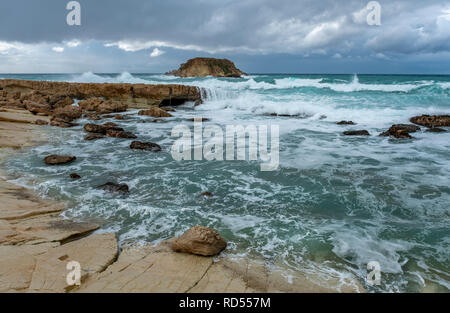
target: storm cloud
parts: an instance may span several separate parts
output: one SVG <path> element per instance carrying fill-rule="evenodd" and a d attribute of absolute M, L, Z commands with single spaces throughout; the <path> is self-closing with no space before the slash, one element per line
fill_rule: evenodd
<path fill-rule="evenodd" d="M 160 0 L 145 1 L 139 0 L 79 0 L 81 7 L 81 26 L 69 26 L 66 22 L 68 0 L 19 0 L 9 1 L 3 0 L 0 4 L 0 60 L 7 60 L 10 70 L 15 68 L 11 62 L 17 62 L 18 66 L 30 59 L 30 53 L 41 58 L 51 58 L 56 62 L 83 48 L 85 58 L 81 67 L 102 58 L 112 58 L 106 65 L 117 71 L 120 66 L 145 68 L 157 58 L 168 67 L 190 56 L 210 54 L 238 59 L 253 69 L 259 66 L 264 72 L 266 60 L 278 60 L 283 56 L 283 61 L 311 59 L 312 64 L 321 58 L 330 64 L 357 63 L 359 58 L 368 59 L 375 65 L 382 60 L 386 63 L 408 59 L 412 62 L 434 62 L 447 59 L 450 54 L 450 3 L 442 0 L 414 1 L 408 0 L 381 1 L 382 26 L 369 26 L 366 21 L 368 1 L 354 0 L 341 1 L 293 0 L 194 0 L 190 1 Z M 121 57 L 114 66 L 113 59 Z M 105 52 L 112 49 L 116 52 Z M 278 61 L 282 69 L 282 61 Z M 0 67 L 0 72 L 6 71 Z"/>

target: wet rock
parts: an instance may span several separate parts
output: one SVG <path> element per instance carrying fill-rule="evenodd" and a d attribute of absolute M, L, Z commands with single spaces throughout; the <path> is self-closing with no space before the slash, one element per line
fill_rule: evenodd
<path fill-rule="evenodd" d="M 87 135 L 84 138 L 85 141 L 91 141 L 99 139 L 105 138 L 105 135 L 97 133 L 91 133 Z"/>
<path fill-rule="evenodd" d="M 49 124 L 49 122 L 43 120 L 39 120 L 39 119 L 34 122 L 36 125 L 44 126 Z"/>
<path fill-rule="evenodd" d="M 211 256 L 216 255 L 226 248 L 227 244 L 225 240 L 221 237 L 217 231 L 211 228 L 200 226 L 194 226 L 179 237 L 175 239 L 172 243 L 171 247 L 173 251 L 205 256 Z"/>
<path fill-rule="evenodd" d="M 436 127 L 434 128 L 430 128 L 426 130 L 426 132 L 437 133 L 447 132 L 445 131 L 447 130 L 440 128 L 436 128 Z"/>
<path fill-rule="evenodd" d="M 70 178 L 73 179 L 81 179 L 81 176 L 76 173 L 72 173 L 71 175 L 70 173 Z"/>
<path fill-rule="evenodd" d="M 72 162 L 76 160 L 76 158 L 75 156 L 65 155 L 49 155 L 51 156 L 47 156 L 44 160 L 47 165 L 58 165 L 67 164 Z"/>
<path fill-rule="evenodd" d="M 205 197 L 213 197 L 213 194 L 209 192 L 204 192 L 202 193 L 198 196 Z"/>
<path fill-rule="evenodd" d="M 91 98 L 84 100 L 78 102 L 79 106 L 85 111 L 96 111 L 98 106 L 102 103 L 104 102 L 104 100 L 100 98 L 96 97 L 92 98 Z"/>
<path fill-rule="evenodd" d="M 73 126 L 78 126 L 78 124 L 73 123 L 60 118 L 52 118 L 50 122 L 50 125 L 55 127 L 66 128 L 75 127 Z"/>
<path fill-rule="evenodd" d="M 89 119 L 89 120 L 93 120 L 95 121 L 103 119 L 98 115 L 95 113 L 87 113 L 83 116 Z"/>
<path fill-rule="evenodd" d="M 370 136 L 370 133 L 366 130 L 356 130 L 354 131 L 345 131 L 343 134 L 346 136 Z"/>
<path fill-rule="evenodd" d="M 415 124 L 431 128 L 438 127 L 450 127 L 450 115 L 432 115 L 434 116 L 427 115 L 423 115 L 421 116 L 417 116 L 410 119 L 411 122 Z"/>
<path fill-rule="evenodd" d="M 53 111 L 53 117 L 63 119 L 67 121 L 68 122 L 70 122 L 81 117 L 82 115 L 81 107 L 70 105 L 67 106 L 58 108 Z"/>
<path fill-rule="evenodd" d="M 196 117 L 198 118 L 192 118 L 188 119 L 189 121 L 194 122 L 197 120 L 202 122 L 206 122 L 211 120 L 208 118 Z"/>
<path fill-rule="evenodd" d="M 131 139 L 135 139 L 138 137 L 133 134 L 133 133 L 126 131 L 120 131 L 112 129 L 108 129 L 105 136 L 117 138 Z"/>
<path fill-rule="evenodd" d="M 419 131 L 420 127 L 410 124 L 396 124 L 391 126 L 389 130 L 380 134 L 380 136 L 391 136 L 400 139 L 409 139 L 414 138 L 408 133 L 413 133 Z"/>
<path fill-rule="evenodd" d="M 125 194 L 129 193 L 129 189 L 128 185 L 124 184 L 117 184 L 112 182 L 108 182 L 96 188 L 102 190 L 112 193 L 116 193 Z"/>
<path fill-rule="evenodd" d="M 357 124 L 352 121 L 341 121 L 339 122 L 335 123 L 338 125 L 355 125 Z"/>
<path fill-rule="evenodd" d="M 160 107 L 161 109 L 167 112 L 176 112 L 176 110 L 174 108 L 170 107 Z"/>
<path fill-rule="evenodd" d="M 194 106 L 195 107 L 199 106 L 199 105 L 203 104 L 203 101 L 200 99 L 199 99 L 195 101 Z"/>
<path fill-rule="evenodd" d="M 133 141 L 130 146 L 130 149 L 146 150 L 147 151 L 157 152 L 161 151 L 161 147 L 157 144 L 155 143 L 147 142 Z"/>
<path fill-rule="evenodd" d="M 113 119 L 118 120 L 123 120 L 126 118 L 122 115 L 117 115 L 113 117 L 115 118 Z"/>
<path fill-rule="evenodd" d="M 119 125 L 109 122 L 102 125 L 98 124 L 93 124 L 89 123 L 84 126 L 84 130 L 87 132 L 93 133 L 97 133 L 101 134 L 106 135 L 107 131 L 110 130 L 120 131 L 124 131 L 124 129 L 119 127 L 117 126 Z"/>
<path fill-rule="evenodd" d="M 52 96 L 54 97 L 50 97 L 49 104 L 54 108 L 62 108 L 73 104 L 74 102 L 75 101 L 71 98 L 67 96 Z"/>
<path fill-rule="evenodd" d="M 164 110 L 161 109 L 155 106 L 153 106 L 149 109 L 145 110 L 142 110 L 137 114 L 142 116 L 143 115 L 153 117 L 172 117 L 172 115 Z"/>

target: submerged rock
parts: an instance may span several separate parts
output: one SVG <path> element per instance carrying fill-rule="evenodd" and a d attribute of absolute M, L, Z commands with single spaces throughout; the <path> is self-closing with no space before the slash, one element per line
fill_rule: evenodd
<path fill-rule="evenodd" d="M 395 124 L 390 127 L 388 131 L 382 133 L 378 136 L 391 136 L 400 139 L 409 139 L 414 138 L 408 133 L 413 133 L 419 131 L 420 127 L 410 124 Z"/>
<path fill-rule="evenodd" d="M 126 131 L 121 131 L 112 129 L 108 129 L 105 136 L 117 138 L 132 139 L 136 139 L 137 137 L 137 136 L 130 132 Z"/>
<path fill-rule="evenodd" d="M 366 130 L 356 130 L 354 131 L 345 131 L 343 134 L 347 136 L 370 136 L 370 133 Z"/>
<path fill-rule="evenodd" d="M 165 73 L 168 75 L 172 75 L 182 77 L 204 77 L 208 76 L 219 77 L 232 77 L 237 78 L 247 74 L 236 68 L 235 64 L 231 61 L 226 59 L 206 58 L 194 58 L 189 60 L 185 63 L 180 65 L 180 69 Z"/>
<path fill-rule="evenodd" d="M 130 149 L 146 150 L 147 151 L 157 152 L 161 151 L 161 147 L 157 144 L 155 143 L 147 142 L 133 141 L 130 146 Z"/>
<path fill-rule="evenodd" d="M 72 173 L 71 175 L 70 173 L 70 178 L 73 179 L 81 179 L 81 176 L 76 173 Z"/>
<path fill-rule="evenodd" d="M 47 156 L 44 160 L 47 165 L 58 165 L 67 164 L 72 162 L 76 160 L 76 158 L 75 156 L 65 155 L 49 155 L 51 156 Z"/>
<path fill-rule="evenodd" d="M 118 193 L 125 194 L 129 193 L 129 189 L 128 185 L 124 184 L 117 184 L 112 182 L 108 182 L 96 188 L 102 190 L 112 193 Z"/>
<path fill-rule="evenodd" d="M 434 127 L 436 128 L 431 128 L 426 130 L 426 132 L 437 133 L 447 132 L 446 131 L 445 129 Z"/>
<path fill-rule="evenodd" d="M 164 110 L 155 106 L 153 106 L 148 109 L 139 111 L 138 115 L 143 115 L 153 117 L 172 117 L 172 115 Z"/>
<path fill-rule="evenodd" d="M 172 243 L 171 247 L 173 251 L 193 254 L 205 256 L 211 256 L 216 255 L 226 248 L 227 244 L 225 240 L 221 237 L 219 233 L 214 229 L 201 226 L 194 226 L 179 237 L 175 239 Z"/>
<path fill-rule="evenodd" d="M 338 125 L 355 125 L 357 124 L 352 121 L 341 121 L 339 122 L 335 123 Z"/>
<path fill-rule="evenodd" d="M 107 131 L 110 130 L 119 131 L 123 131 L 125 130 L 117 125 L 117 124 L 109 122 L 108 123 L 102 124 L 93 124 L 89 123 L 84 126 L 84 130 L 87 132 L 93 133 L 97 133 L 101 134 L 106 135 Z"/>
<path fill-rule="evenodd" d="M 202 193 L 198 196 L 203 197 L 213 197 L 213 194 L 207 191 Z"/>
<path fill-rule="evenodd" d="M 91 133 L 87 135 L 84 138 L 85 141 L 91 141 L 99 139 L 105 138 L 105 135 L 97 133 Z"/>
<path fill-rule="evenodd" d="M 431 128 L 438 127 L 450 127 L 450 115 L 432 115 L 434 116 L 427 115 L 423 115 L 421 116 L 417 116 L 410 119 L 411 122 L 415 124 Z"/>

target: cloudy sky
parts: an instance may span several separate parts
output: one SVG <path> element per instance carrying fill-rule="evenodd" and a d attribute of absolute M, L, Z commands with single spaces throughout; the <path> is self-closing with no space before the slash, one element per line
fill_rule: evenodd
<path fill-rule="evenodd" d="M 198 56 L 229 58 L 235 62 L 239 68 L 250 73 L 435 73 L 450 74 L 450 1 L 438 0 L 379 0 L 381 7 L 381 26 L 369 26 L 366 17 L 371 12 L 367 8 L 368 0 L 147 0 L 78 0 L 81 6 L 81 26 L 69 26 L 66 21 L 68 0 L 0 0 L 0 73 L 77 73 L 90 71 L 100 73 L 126 72 L 139 73 L 158 73 L 177 68 L 179 64 L 190 58 Z"/>

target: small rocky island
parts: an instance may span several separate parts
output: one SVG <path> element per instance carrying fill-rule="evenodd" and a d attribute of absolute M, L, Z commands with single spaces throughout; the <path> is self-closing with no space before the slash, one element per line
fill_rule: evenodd
<path fill-rule="evenodd" d="M 181 65 L 179 69 L 166 73 L 166 75 L 172 75 L 180 77 L 204 77 L 208 76 L 219 77 L 223 77 L 240 78 L 241 76 L 247 74 L 236 68 L 235 64 L 231 61 L 227 59 L 205 58 L 195 58 L 189 60 L 185 63 Z"/>

